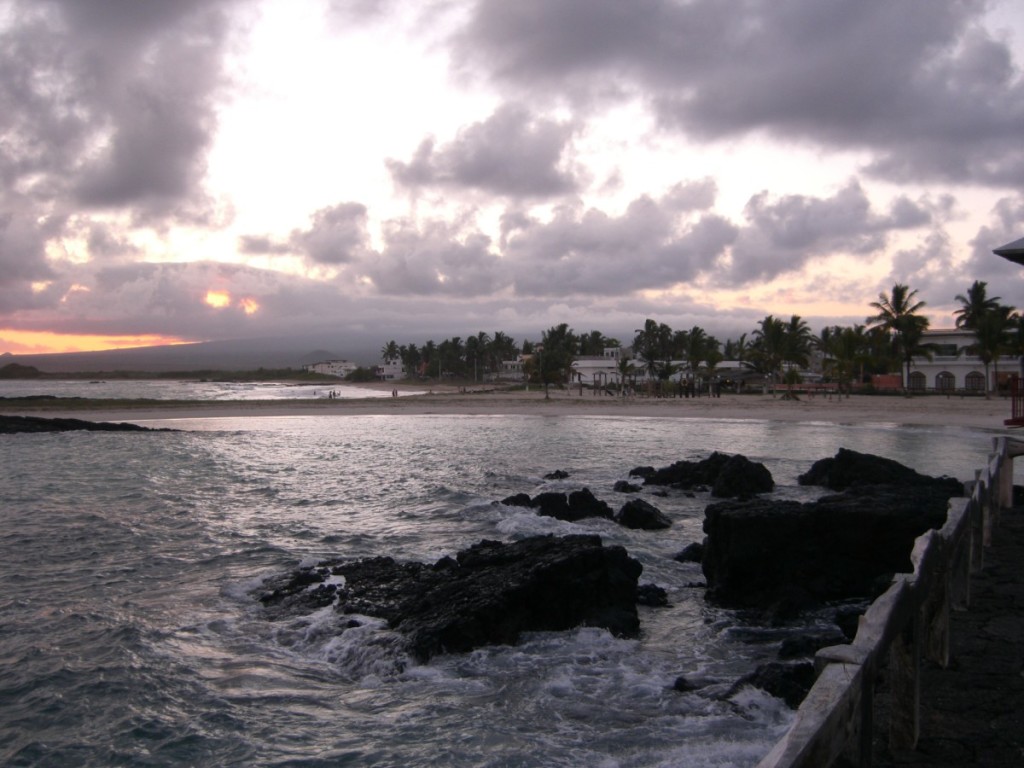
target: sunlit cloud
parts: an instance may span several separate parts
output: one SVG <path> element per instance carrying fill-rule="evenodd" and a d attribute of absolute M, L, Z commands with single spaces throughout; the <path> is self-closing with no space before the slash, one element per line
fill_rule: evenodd
<path fill-rule="evenodd" d="M 259 311 L 260 305 L 256 300 L 250 297 L 248 297 L 240 300 L 238 305 L 246 315 L 252 315 Z"/>
<path fill-rule="evenodd" d="M 231 298 L 230 294 L 224 291 L 215 291 L 211 290 L 206 293 L 205 299 L 205 303 L 211 307 L 218 309 L 222 309 L 231 306 Z"/>

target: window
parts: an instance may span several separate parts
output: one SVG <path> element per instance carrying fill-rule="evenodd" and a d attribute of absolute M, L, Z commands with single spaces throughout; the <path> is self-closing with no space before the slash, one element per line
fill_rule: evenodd
<path fill-rule="evenodd" d="M 972 371 L 965 377 L 965 385 L 967 390 L 981 392 L 985 391 L 985 378 L 983 374 L 977 371 Z"/>
<path fill-rule="evenodd" d="M 915 371 L 909 375 L 909 390 L 924 391 L 926 388 L 926 378 L 923 372 Z"/>
<path fill-rule="evenodd" d="M 939 391 L 948 392 L 955 389 L 955 378 L 951 372 L 943 371 L 936 375 L 936 387 Z"/>

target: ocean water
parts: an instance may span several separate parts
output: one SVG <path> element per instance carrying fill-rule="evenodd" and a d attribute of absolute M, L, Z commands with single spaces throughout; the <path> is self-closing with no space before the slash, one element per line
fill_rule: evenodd
<path fill-rule="evenodd" d="M 811 499 L 815 492 L 796 485 L 797 475 L 841 446 L 896 458 L 922 471 L 969 479 L 984 462 L 994 433 L 977 430 L 658 418 L 450 416 L 307 416 L 278 418 L 173 420 L 148 424 L 182 429 L 172 433 L 79 433 L 0 436 L 0 764 L 15 766 L 753 766 L 792 721 L 783 703 L 753 689 L 725 697 L 734 680 L 775 656 L 782 630 L 744 631 L 741 617 L 704 603 L 699 565 L 676 563 L 671 556 L 701 536 L 704 496 L 647 497 L 675 521 L 667 532 L 629 531 L 607 521 L 561 522 L 495 502 L 511 493 L 588 488 L 617 508 L 625 499 L 611 488 L 635 466 L 701 458 L 714 450 L 743 454 L 770 467 L 783 498 Z M 331 609 L 300 619 L 269 622 L 253 595 L 264 578 L 328 556 L 376 556 L 432 561 L 485 538 L 509 540 L 535 534 L 598 533 L 608 544 L 621 544 L 645 566 L 641 579 L 668 589 L 671 608 L 641 608 L 642 635 L 620 640 L 597 628 L 528 635 L 519 643 L 411 663 L 394 635 L 377 621 L 339 635 Z M 707 683 L 694 693 L 678 693 L 670 687 L 678 675 Z M 570 472 L 568 480 L 544 481 L 543 475 L 558 468 Z"/>
<path fill-rule="evenodd" d="M 128 379 L 96 380 L 73 379 L 63 380 L 12 379 L 0 381 L 0 398 L 45 395 L 64 398 L 185 400 L 240 400 L 327 399 L 330 393 L 339 398 L 362 398 L 391 397 L 391 391 L 348 384 L 326 382 L 313 384 L 282 382 L 227 382 L 149 379 L 136 380 Z M 404 396 L 423 393 L 405 389 L 398 394 Z"/>

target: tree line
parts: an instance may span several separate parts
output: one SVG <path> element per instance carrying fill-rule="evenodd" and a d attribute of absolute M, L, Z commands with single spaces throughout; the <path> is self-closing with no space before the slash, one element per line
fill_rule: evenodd
<path fill-rule="evenodd" d="M 631 339 L 633 360 L 621 355 L 617 363 L 621 380 L 642 372 L 651 382 L 714 375 L 716 366 L 724 360 L 737 360 L 746 368 L 764 376 L 769 385 L 782 381 L 794 384 L 815 354 L 820 356 L 823 375 L 848 393 L 854 384 L 872 374 L 900 372 L 906 388 L 914 357 L 931 358 L 935 349 L 924 340 L 930 321 L 921 313 L 926 305 L 908 285 L 898 283 L 869 304 L 873 312 L 862 324 L 825 326 L 816 335 L 798 314 L 785 318 L 767 314 L 752 331 L 722 342 L 699 326 L 680 331 L 648 318 Z M 596 330 L 578 334 L 564 322 L 543 332 L 539 343 L 524 340 L 521 344 L 502 331 L 445 339 L 439 343 L 429 340 L 420 346 L 389 341 L 380 350 L 385 363 L 401 362 L 410 377 L 480 381 L 502 368 L 502 362 L 529 355 L 526 372 L 530 380 L 544 385 L 569 383 L 573 361 L 580 357 L 603 355 L 606 349 L 623 346 L 619 340 Z M 1024 316 L 998 298 L 989 296 L 985 281 L 974 281 L 965 293 L 954 297 L 960 306 L 954 313 L 956 327 L 970 332 L 975 339 L 968 352 L 978 356 L 985 367 L 988 388 L 992 387 L 989 369 L 1001 355 L 1024 353 Z"/>

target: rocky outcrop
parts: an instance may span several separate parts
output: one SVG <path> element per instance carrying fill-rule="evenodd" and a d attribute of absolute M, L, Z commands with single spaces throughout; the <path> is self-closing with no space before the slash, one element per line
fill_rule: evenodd
<path fill-rule="evenodd" d="M 763 464 L 752 462 L 743 455 L 735 455 L 730 457 L 720 468 L 712 484 L 711 495 L 717 498 L 734 498 L 751 496 L 756 494 L 771 492 L 774 488 L 774 481 L 770 472 Z"/>
<path fill-rule="evenodd" d="M 910 554 L 915 537 L 944 522 L 950 493 L 942 483 L 905 486 L 854 486 L 843 494 L 828 496 L 810 504 L 791 501 L 751 500 L 710 504 L 705 511 L 704 530 L 707 535 L 702 566 L 709 585 L 709 596 L 721 603 L 732 606 L 766 608 L 781 600 L 801 608 L 811 603 L 859 597 L 873 597 L 882 592 L 895 572 L 911 572 Z"/>
<path fill-rule="evenodd" d="M 752 462 L 742 455 L 730 455 L 714 452 L 707 458 L 696 462 L 683 460 L 659 469 L 647 466 L 638 467 L 630 471 L 630 476 L 643 478 L 645 485 L 667 486 L 683 490 L 711 490 L 712 495 L 719 498 L 730 498 L 768 492 L 774 489 L 774 481 L 769 471 L 763 464 Z"/>
<path fill-rule="evenodd" d="M 309 612 L 334 604 L 339 614 L 361 614 L 381 618 L 407 638 L 410 653 L 422 662 L 442 652 L 464 652 L 483 645 L 515 643 L 522 632 L 567 630 L 579 626 L 600 626 L 619 636 L 635 636 L 640 626 L 636 610 L 637 581 L 643 567 L 620 546 L 604 546 L 597 535 L 541 536 L 508 543 L 484 541 L 433 564 L 403 563 L 385 557 L 349 562 L 326 562 L 267 582 L 260 598 L 271 618 Z"/>
<path fill-rule="evenodd" d="M 672 525 L 672 521 L 656 507 L 642 499 L 637 498 L 626 502 L 614 516 L 614 520 L 621 525 L 630 529 L 651 530 L 658 530 L 667 528 Z"/>
<path fill-rule="evenodd" d="M 164 431 L 173 431 L 165 429 L 156 430 L 129 423 L 95 422 L 70 418 L 51 418 L 10 415 L 0 415 L 0 434 L 54 432 L 79 431 L 131 431 L 135 432 Z"/>
<path fill-rule="evenodd" d="M 938 478 L 924 475 L 892 459 L 840 448 L 834 457 L 822 459 L 814 463 L 809 471 L 799 476 L 798 481 L 801 485 L 813 485 L 841 491 L 851 487 L 867 485 L 935 486 L 947 489 L 951 497 L 963 494 L 963 485 L 957 479 L 946 477 Z"/>

